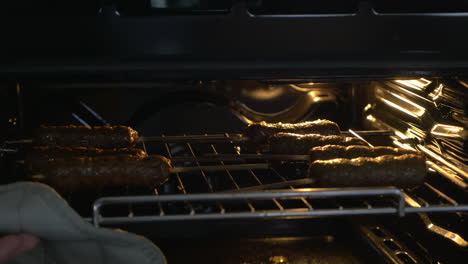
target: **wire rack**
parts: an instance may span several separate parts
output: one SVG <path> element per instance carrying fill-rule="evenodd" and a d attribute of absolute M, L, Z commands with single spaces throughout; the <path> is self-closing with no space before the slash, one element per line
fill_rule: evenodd
<path fill-rule="evenodd" d="M 182 173 L 175 173 L 169 182 L 155 189 L 153 195 L 120 196 L 106 197 L 96 200 L 93 206 L 93 221 L 96 226 L 105 225 L 160 221 L 221 219 L 318 217 L 331 216 L 393 214 L 401 216 L 411 213 L 444 212 L 468 212 L 468 202 L 458 201 L 429 182 L 417 188 L 405 191 L 393 188 L 314 188 L 307 179 L 305 174 L 308 165 L 306 161 L 251 160 L 247 158 L 231 158 L 236 156 L 243 157 L 240 151 L 249 148 L 234 140 L 230 140 L 230 135 L 226 134 L 214 141 L 212 135 L 198 136 L 185 136 L 164 140 L 164 135 L 161 140 L 144 142 L 141 146 L 149 153 L 163 153 L 175 161 L 175 166 L 237 165 L 254 164 L 259 165 L 237 170 L 197 171 Z M 213 155 L 231 157 L 230 159 L 212 159 Z M 436 174 L 432 170 L 428 174 Z M 116 208 L 123 210 L 112 210 Z"/>

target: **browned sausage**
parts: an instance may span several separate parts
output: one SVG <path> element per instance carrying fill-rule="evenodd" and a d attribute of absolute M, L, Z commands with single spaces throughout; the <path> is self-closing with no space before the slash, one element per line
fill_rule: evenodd
<path fill-rule="evenodd" d="M 339 126 L 334 122 L 327 120 L 316 120 L 312 121 L 290 124 L 292 123 L 268 123 L 264 122 L 256 123 L 251 124 L 244 129 L 243 135 L 248 138 L 253 142 L 257 144 L 262 144 L 266 143 L 267 139 L 274 134 L 281 132 L 304 134 L 336 135 L 340 135 L 341 133 Z"/>
<path fill-rule="evenodd" d="M 318 146 L 322 146 L 330 144 L 341 145 L 354 145 L 365 144 L 360 139 L 352 137 L 348 137 L 336 135 L 325 136 L 321 135 L 313 134 L 308 134 L 304 135 L 289 133 L 278 133 L 268 138 L 268 143 L 270 148 L 270 152 L 276 154 L 296 154 L 300 155 L 305 154 L 312 148 Z"/>
<path fill-rule="evenodd" d="M 40 172 L 42 168 L 47 167 L 49 159 L 58 159 L 56 158 L 67 159 L 77 157 L 88 157 L 111 156 L 127 155 L 134 156 L 142 158 L 147 156 L 146 152 L 140 149 L 132 148 L 104 149 L 93 148 L 77 147 L 49 146 L 35 146 L 27 155 L 25 160 L 28 167 L 31 172 L 36 173 Z"/>
<path fill-rule="evenodd" d="M 165 157 L 157 155 L 152 155 L 147 157 L 123 156 L 107 157 L 86 157 L 66 159 L 51 159 L 43 174 L 46 178 L 46 182 L 61 191 L 94 190 L 106 187 L 133 186 L 147 188 L 153 188 L 163 183 L 168 179 L 171 167 L 170 161 Z"/>
<path fill-rule="evenodd" d="M 396 148 L 384 146 L 371 147 L 367 146 L 355 145 L 348 146 L 338 145 L 328 145 L 324 146 L 320 146 L 312 148 L 308 152 L 311 157 L 311 160 L 325 160 L 339 158 L 351 159 L 361 157 L 376 157 L 386 155 L 392 155 L 417 154 L 421 154 L 416 151 L 402 148 Z"/>
<path fill-rule="evenodd" d="M 367 157 L 363 157 L 352 159 L 343 159 L 341 158 L 329 160 L 318 160 L 311 163 L 308 172 L 309 176 L 317 179 L 318 184 L 324 187 L 350 187 L 383 186 L 412 187 L 423 184 L 426 174 L 426 165 L 424 157 L 420 155 L 409 154 L 398 156 L 394 156 L 388 155 L 371 158 Z"/>
<path fill-rule="evenodd" d="M 42 146 L 57 146 L 80 147 L 107 148 L 125 148 L 132 147 L 136 144 L 138 137 L 138 132 L 127 126 L 105 126 L 91 127 L 70 125 L 68 126 L 42 126 L 35 131 L 33 140 L 35 145 Z"/>

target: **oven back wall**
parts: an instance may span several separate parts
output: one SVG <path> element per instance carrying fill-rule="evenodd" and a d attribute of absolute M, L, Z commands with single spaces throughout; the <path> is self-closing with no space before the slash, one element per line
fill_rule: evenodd
<path fill-rule="evenodd" d="M 255 112 L 268 113 L 278 113 L 296 104 L 305 96 L 307 92 L 298 92 L 288 88 L 264 85 L 248 92 L 244 92 L 243 87 L 234 87 L 226 85 L 211 87 L 199 87 L 192 82 L 172 84 L 154 89 L 127 87 L 120 88 L 80 87 L 78 83 L 74 89 L 57 87 L 43 87 L 39 84 L 26 84 L 20 86 L 21 112 L 24 119 L 24 126 L 21 130 L 24 137 L 28 137 L 35 128 L 43 124 L 54 125 L 66 125 L 70 124 L 95 126 L 102 125 L 129 125 L 137 129 L 144 135 L 162 135 L 240 133 L 246 124 L 239 116 L 238 107 L 245 107 Z M 306 111 L 302 118 L 308 119 L 325 118 L 339 122 L 343 128 L 359 126 L 352 103 L 351 89 L 350 85 L 332 92 L 337 99 L 333 102 L 303 107 Z M 256 98 L 256 89 L 270 90 L 275 89 L 281 90 L 276 97 L 265 99 Z M 10 96 L 12 101 L 17 102 L 16 93 Z M 289 120 L 285 119 L 278 121 L 289 122 L 296 122 L 302 120 Z M 20 107 L 15 105 L 12 109 Z"/>

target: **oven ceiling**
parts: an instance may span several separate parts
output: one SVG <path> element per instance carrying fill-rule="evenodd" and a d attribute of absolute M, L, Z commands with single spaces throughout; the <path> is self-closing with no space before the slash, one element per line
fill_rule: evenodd
<path fill-rule="evenodd" d="M 89 5 L 72 7 L 49 9 L 38 0 L 29 9 L 7 4 L 0 19 L 0 30 L 2 37 L 0 44 L 0 79 L 16 79 L 24 77 L 59 78 L 81 77 L 98 78 L 109 75 L 116 79 L 229 79 L 383 77 L 467 75 L 468 69 L 468 50 L 466 46 L 468 39 L 468 8 L 462 5 L 446 6 L 432 6 L 426 4 L 424 8 L 384 5 L 382 1 L 362 2 L 355 0 L 354 5 L 335 10 L 328 5 L 323 9 L 310 7 L 301 13 L 297 7 L 298 1 L 292 10 L 280 5 L 254 5 L 263 1 L 239 1 L 225 10 L 221 4 L 213 13 L 181 9 L 145 9 L 145 5 L 124 9 L 126 1 L 120 1 L 104 6 Z M 392 1 L 403 5 L 404 1 Z"/>

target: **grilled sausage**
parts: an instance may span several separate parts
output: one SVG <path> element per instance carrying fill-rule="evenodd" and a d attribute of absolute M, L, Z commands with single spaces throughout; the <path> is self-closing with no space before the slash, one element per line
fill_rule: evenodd
<path fill-rule="evenodd" d="M 289 133 L 278 133 L 268 138 L 268 143 L 270 148 L 270 152 L 276 154 L 299 154 L 297 155 L 306 154 L 312 148 L 318 146 L 322 146 L 331 144 L 338 145 L 358 145 L 365 144 L 357 138 L 334 135 L 326 136 L 314 134 L 308 134 L 304 135 Z"/>
<path fill-rule="evenodd" d="M 50 159 L 59 159 L 57 158 L 67 159 L 77 157 L 88 157 L 111 156 L 128 155 L 137 157 L 142 158 L 148 156 L 146 152 L 140 149 L 132 148 L 104 149 L 93 148 L 77 147 L 48 146 L 35 146 L 28 154 L 25 161 L 28 166 L 29 170 L 33 173 L 39 173 L 43 168 L 47 167 L 48 161 Z"/>
<path fill-rule="evenodd" d="M 341 133 L 339 126 L 335 123 L 331 121 L 327 120 L 316 120 L 312 121 L 292 124 L 290 123 L 268 123 L 264 122 L 256 123 L 251 124 L 244 129 L 243 135 L 248 138 L 253 142 L 257 144 L 262 144 L 266 143 L 268 138 L 274 134 L 281 132 L 304 134 L 336 135 L 340 135 Z"/>
<path fill-rule="evenodd" d="M 426 172 L 426 165 L 423 156 L 412 154 L 404 154 L 406 155 L 396 156 L 386 155 L 373 158 L 363 157 L 352 159 L 346 159 L 318 160 L 311 163 L 308 172 L 309 176 L 317 179 L 318 184 L 324 187 L 347 187 L 384 186 L 413 187 L 424 183 Z"/>
<path fill-rule="evenodd" d="M 153 155 L 141 158 L 127 155 L 123 156 L 103 157 L 85 157 L 66 159 L 53 159 L 49 160 L 48 165 L 44 170 L 45 181 L 54 187 L 61 191 L 94 190 L 106 187 L 113 187 L 130 186 L 148 188 L 153 188 L 163 183 L 168 179 L 171 167 L 170 161 L 165 157 L 157 155 Z"/>
<path fill-rule="evenodd" d="M 327 146 L 322 146 L 311 148 L 308 153 L 311 157 L 311 160 L 327 160 L 331 159 L 340 158 L 351 159 L 361 157 L 376 157 L 386 155 L 393 155 L 397 156 L 407 154 L 418 154 L 417 151 L 401 148 L 396 148 L 384 146 L 371 147 L 367 146 L 353 145 L 349 146 L 337 145 L 325 145 Z"/>
<path fill-rule="evenodd" d="M 35 131 L 34 136 L 34 144 L 40 146 L 59 146 L 78 147 L 109 148 L 127 148 L 135 145 L 138 137 L 138 132 L 127 126 L 112 126 L 108 127 L 102 126 L 94 127 L 78 126 L 70 125 L 68 126 L 42 126 Z"/>

